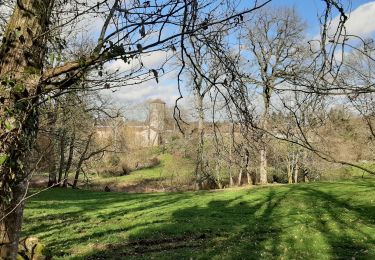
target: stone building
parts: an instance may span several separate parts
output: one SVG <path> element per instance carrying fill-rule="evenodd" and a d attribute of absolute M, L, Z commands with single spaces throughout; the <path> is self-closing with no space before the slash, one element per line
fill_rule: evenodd
<path fill-rule="evenodd" d="M 165 142 L 164 137 L 166 129 L 166 119 L 165 102 L 159 99 L 149 101 L 149 113 L 145 124 L 141 125 L 132 125 L 127 126 L 135 130 L 135 137 L 139 142 L 142 146 L 146 146 L 148 147 L 161 145 Z"/>
<path fill-rule="evenodd" d="M 166 118 L 166 103 L 160 99 L 155 99 L 148 102 L 148 115 L 146 121 L 142 122 L 138 121 L 128 121 L 121 124 L 108 123 L 102 124 L 97 126 L 97 134 L 100 139 L 110 139 L 114 142 L 121 139 L 125 141 L 128 148 L 145 147 L 149 147 L 161 145 L 166 142 L 166 133 L 172 131 L 167 129 Z"/>

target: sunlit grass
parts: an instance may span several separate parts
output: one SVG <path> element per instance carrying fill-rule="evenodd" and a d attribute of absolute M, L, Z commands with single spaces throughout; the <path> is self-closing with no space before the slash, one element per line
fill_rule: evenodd
<path fill-rule="evenodd" d="M 56 258 L 67 258 L 136 259 L 304 259 L 375 259 L 375 180 L 371 178 L 334 183 L 318 183 L 207 192 L 162 193 L 146 194 L 110 193 L 73 190 L 53 189 L 34 198 L 27 205 L 23 235 L 37 236 L 52 252 Z"/>
<path fill-rule="evenodd" d="M 160 164 L 150 168 L 132 171 L 129 175 L 119 176 L 102 176 L 94 174 L 90 176 L 90 180 L 88 188 L 100 189 L 101 191 L 106 186 L 114 188 L 118 190 L 131 186 L 139 186 L 143 188 L 163 186 L 163 184 L 167 184 L 171 181 L 184 178 L 187 179 L 192 177 L 194 166 L 192 161 L 188 159 L 171 155 L 172 154 L 162 154 L 157 157 L 160 159 Z M 178 165 L 177 169 L 174 165 Z M 85 188 L 84 184 L 81 188 Z"/>

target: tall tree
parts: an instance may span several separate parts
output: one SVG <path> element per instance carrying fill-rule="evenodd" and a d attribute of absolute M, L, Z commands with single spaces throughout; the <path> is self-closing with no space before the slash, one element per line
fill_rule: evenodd
<path fill-rule="evenodd" d="M 270 120 L 271 99 L 276 88 L 285 82 L 288 73 L 295 74 L 295 69 L 300 62 L 299 54 L 302 50 L 300 47 L 303 36 L 304 26 L 294 9 L 285 9 L 281 10 L 267 9 L 259 12 L 253 19 L 247 28 L 247 32 L 246 36 L 247 40 L 245 44 L 250 56 L 251 68 L 249 72 L 251 85 L 261 89 L 263 104 L 260 128 L 261 132 L 271 132 L 269 118 Z M 260 140 L 260 184 L 267 184 L 267 174 L 268 170 L 267 155 L 267 139 L 266 134 L 261 133 L 262 137 Z"/>
<path fill-rule="evenodd" d="M 42 87 L 40 83 L 44 56 L 46 52 L 46 37 L 45 33 L 48 29 L 51 11 L 54 3 L 49 0 L 25 0 L 17 4 L 8 23 L 0 50 L 0 78 L 2 82 L 0 89 L 0 203 L 1 218 L 0 225 L 0 257 L 7 259 L 15 259 L 17 254 L 19 236 L 21 227 L 23 208 L 23 197 L 25 193 L 25 187 L 26 175 L 22 161 L 25 155 L 32 145 L 36 135 L 38 111 L 35 107 Z"/>

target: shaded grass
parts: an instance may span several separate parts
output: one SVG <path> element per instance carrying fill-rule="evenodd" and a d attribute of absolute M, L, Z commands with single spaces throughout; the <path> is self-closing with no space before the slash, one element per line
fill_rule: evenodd
<path fill-rule="evenodd" d="M 232 189 L 228 191 L 138 194 L 91 192 L 87 191 L 54 189 L 36 196 L 26 205 L 23 235 L 33 235 L 42 240 L 57 258 L 82 259 L 250 259 L 375 259 L 375 178 L 368 178 L 332 183 L 317 183 L 245 189 Z"/>

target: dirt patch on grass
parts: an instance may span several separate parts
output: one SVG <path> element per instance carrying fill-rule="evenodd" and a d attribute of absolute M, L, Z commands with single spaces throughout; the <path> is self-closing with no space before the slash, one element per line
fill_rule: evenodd
<path fill-rule="evenodd" d="M 48 176 L 43 176 L 35 175 L 34 177 L 33 175 L 29 182 L 29 187 L 32 188 L 44 188 L 48 186 Z"/>

